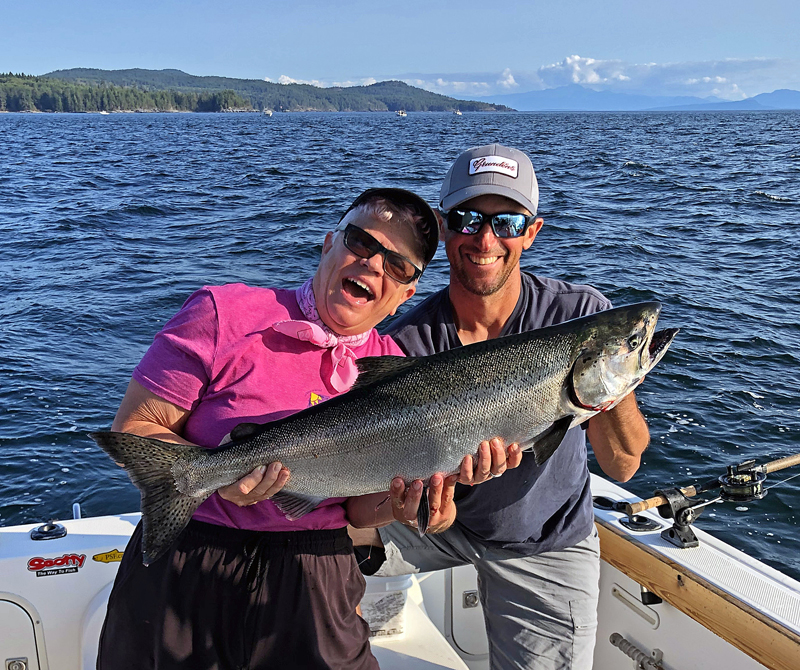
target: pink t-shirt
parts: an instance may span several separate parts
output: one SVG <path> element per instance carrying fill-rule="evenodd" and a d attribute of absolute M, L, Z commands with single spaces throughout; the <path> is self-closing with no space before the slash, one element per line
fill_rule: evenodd
<path fill-rule="evenodd" d="M 230 284 L 224 286 L 206 287 L 194 293 L 156 336 L 153 343 L 133 373 L 133 378 L 152 393 L 191 412 L 182 437 L 204 447 L 215 447 L 239 423 L 273 421 L 326 400 L 338 394 L 329 383 L 331 368 L 328 350 L 277 332 L 270 327 L 279 320 L 306 319 L 297 303 L 295 291 L 249 287 L 242 284 Z M 288 521 L 272 502 L 267 501 L 241 508 L 214 493 L 198 509 L 193 518 L 213 524 L 253 530 L 274 531 L 333 529 L 347 526 L 342 497 L 325 500 L 317 509 L 296 521 Z M 372 330 L 365 344 L 352 348 L 356 357 L 403 354 L 393 340 Z"/>

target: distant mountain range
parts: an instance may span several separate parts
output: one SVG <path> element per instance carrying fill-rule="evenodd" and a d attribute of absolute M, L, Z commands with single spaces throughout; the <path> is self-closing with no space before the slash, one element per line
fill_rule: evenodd
<path fill-rule="evenodd" d="M 607 91 L 598 91 L 576 84 L 566 86 L 524 93 L 488 96 L 478 99 L 505 105 L 520 111 L 683 111 L 800 109 L 800 91 L 784 89 L 758 95 L 744 100 L 731 102 L 715 98 L 702 98 L 687 96 L 653 96 L 618 93 Z"/>
<path fill-rule="evenodd" d="M 176 69 L 158 70 L 137 69 L 108 70 L 77 68 L 51 72 L 42 76 L 80 84 L 134 87 L 148 92 L 163 91 L 190 93 L 202 93 L 232 91 L 250 102 L 254 108 L 281 111 L 437 111 L 510 111 L 505 105 L 492 102 L 460 100 L 413 87 L 399 81 L 386 81 L 367 86 L 322 88 L 304 84 L 278 84 L 267 81 L 210 76 L 194 76 Z"/>
<path fill-rule="evenodd" d="M 739 101 L 706 103 L 691 105 L 680 105 L 671 107 L 667 109 L 688 111 L 696 110 L 800 110 L 800 91 L 785 89 L 780 89 L 769 93 L 764 93 Z"/>

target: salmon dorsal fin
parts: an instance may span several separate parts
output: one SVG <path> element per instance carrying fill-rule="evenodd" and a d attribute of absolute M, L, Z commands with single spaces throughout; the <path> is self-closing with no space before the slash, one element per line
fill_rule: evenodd
<path fill-rule="evenodd" d="M 366 357 L 355 360 L 359 371 L 358 377 L 351 390 L 358 389 L 405 370 L 413 367 L 418 364 L 420 359 L 411 357 L 393 356 L 384 356 Z"/>
<path fill-rule="evenodd" d="M 254 436 L 264 429 L 264 424 L 246 422 L 236 425 L 230 433 L 230 437 L 231 441 L 241 441 L 250 438 Z"/>

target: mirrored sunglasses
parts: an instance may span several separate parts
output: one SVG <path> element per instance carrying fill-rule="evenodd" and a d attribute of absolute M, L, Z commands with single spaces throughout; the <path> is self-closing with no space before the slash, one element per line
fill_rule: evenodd
<path fill-rule="evenodd" d="M 422 271 L 407 258 L 394 251 L 388 250 L 371 235 L 362 229 L 352 224 L 346 224 L 343 229 L 340 225 L 337 230 L 344 230 L 343 241 L 345 247 L 358 257 L 368 259 L 379 253 L 383 256 L 383 269 L 386 274 L 401 284 L 409 284 L 421 275 Z"/>
<path fill-rule="evenodd" d="M 470 235 L 477 234 L 485 223 L 489 224 L 495 236 L 499 238 L 514 238 L 522 236 L 530 225 L 534 222 L 535 217 L 517 213 L 502 213 L 491 215 L 487 215 L 477 211 L 453 209 L 445 213 L 448 229 L 461 234 Z"/>

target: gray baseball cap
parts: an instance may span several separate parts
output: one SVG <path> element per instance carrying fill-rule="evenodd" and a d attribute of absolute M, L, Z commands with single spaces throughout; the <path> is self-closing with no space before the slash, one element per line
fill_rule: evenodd
<path fill-rule="evenodd" d="M 470 199 L 480 195 L 490 194 L 504 196 L 518 203 L 535 215 L 538 207 L 538 184 L 531 161 L 524 152 L 498 144 L 491 144 L 469 149 L 459 156 L 448 171 L 441 188 L 439 206 L 443 211 L 447 211 Z"/>

